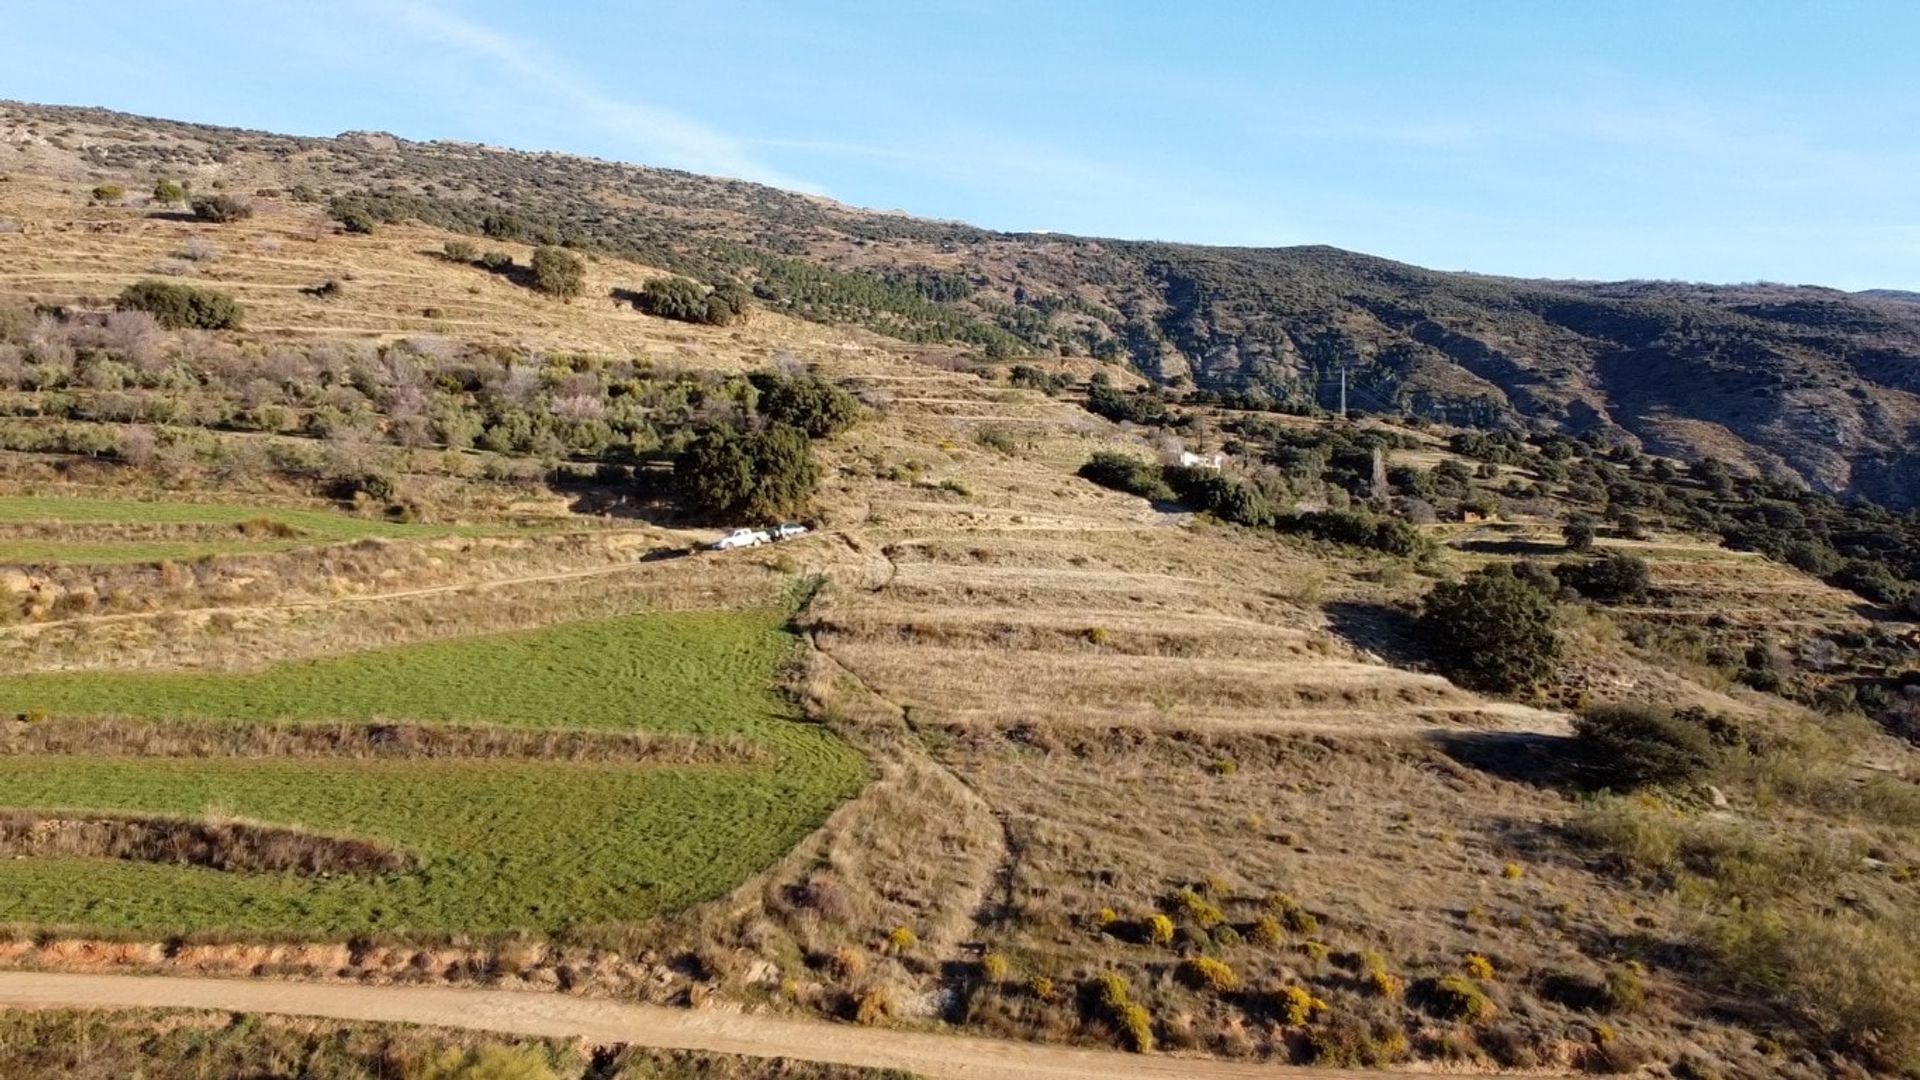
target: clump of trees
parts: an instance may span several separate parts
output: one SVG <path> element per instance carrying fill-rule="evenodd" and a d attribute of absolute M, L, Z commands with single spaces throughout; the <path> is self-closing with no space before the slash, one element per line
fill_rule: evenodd
<path fill-rule="evenodd" d="M 212 223 L 228 223 L 247 219 L 253 216 L 254 208 L 250 201 L 225 193 L 195 196 L 189 205 L 195 217 Z"/>
<path fill-rule="evenodd" d="M 1174 498 L 1174 492 L 1163 477 L 1160 466 L 1123 453 L 1101 450 L 1079 468 L 1078 475 L 1104 487 L 1155 500 L 1170 500 Z"/>
<path fill-rule="evenodd" d="M 736 280 L 730 279 L 712 290 L 705 289 L 697 283 L 683 278 L 663 277 L 648 282 L 636 295 L 635 305 L 648 314 L 691 323 L 710 325 L 730 325 L 745 319 L 750 297 L 748 290 Z"/>
<path fill-rule="evenodd" d="M 238 328 L 244 310 L 230 295 L 213 290 L 172 282 L 146 280 L 127 287 L 117 298 L 116 307 L 122 311 L 139 311 L 149 313 L 161 326 L 171 329 L 197 329 L 220 330 Z"/>
<path fill-rule="evenodd" d="M 585 287 L 585 265 L 580 256 L 557 246 L 545 245 L 535 249 L 531 259 L 531 283 L 536 290 L 559 299 L 570 300 L 581 295 Z"/>
<path fill-rule="evenodd" d="M 1521 577 L 1506 565 L 1494 565 L 1475 572 L 1458 581 L 1438 583 L 1426 596 L 1416 627 L 1439 668 L 1457 682 L 1474 689 L 1496 693 L 1516 693 L 1532 690 L 1549 680 L 1563 650 L 1554 629 L 1554 601 L 1534 583 Z"/>

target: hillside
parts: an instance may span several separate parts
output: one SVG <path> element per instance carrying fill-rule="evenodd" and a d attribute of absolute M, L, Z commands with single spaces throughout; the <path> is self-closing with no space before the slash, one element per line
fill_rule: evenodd
<path fill-rule="evenodd" d="M 125 180 L 137 191 L 164 176 L 245 192 L 281 188 L 324 203 L 339 199 L 382 218 L 411 219 L 508 240 L 553 239 L 618 254 L 708 280 L 745 279 L 764 300 L 810 319 L 857 323 L 908 341 L 967 341 L 1000 355 L 1031 351 L 1121 361 L 1164 383 L 1255 394 L 1300 409 L 1335 406 L 1339 371 L 1348 370 L 1355 408 L 1484 426 L 1590 432 L 1678 458 L 1713 456 L 1740 469 L 1905 508 L 1919 504 L 1920 310 L 1898 295 L 1760 284 L 1722 287 L 1653 282 L 1545 282 L 1437 272 L 1330 248 L 1241 249 L 1005 233 L 865 211 L 752 184 L 551 154 L 523 154 L 459 143 L 416 143 L 370 132 L 316 140 L 160 121 L 93 110 L 13 104 L 0 106 L 0 170 L 57 174 L 77 184 Z"/>
<path fill-rule="evenodd" d="M 992 320 L 1035 308 L 987 305 L 968 275 L 1113 268 L 1145 247 L 983 234 L 677 174 L 363 135 L 315 142 L 37 109 L 0 155 L 0 732 L 0 968 L 390 986 L 487 988 L 682 1006 L 715 1046 L 743 1011 L 828 1045 L 898 1029 L 1063 1045 L 1109 1076 L 1146 1053 L 1166 1076 L 1203 1056 L 1224 1076 L 1286 1066 L 1668 1077 L 1910 1075 L 1920 1068 L 1920 521 L 1728 469 L 1550 431 L 1497 433 L 1410 417 L 1295 415 L 1255 396 L 1163 391 L 1119 363 L 1037 350 Z M 154 1080 L 199 1076 L 178 1054 L 205 1016 L 54 1014 L 1 1031 L 0 1072 L 50 1073 L 27 1032 L 92 1032 L 101 1076 L 136 1058 Z M 1395 268 L 1339 252 L 1180 252 L 1184 264 L 1305 266 L 1375 284 L 1327 293 L 1342 334 L 1360 323 L 1347 298 L 1426 288 L 1435 304 L 1548 288 Z M 571 297 L 534 287 L 535 244 L 561 206 L 610 208 Z M 656 282 L 727 271 L 752 277 L 757 297 L 718 321 L 656 314 L 627 298 Z M 324 1045 L 357 1062 L 390 1033 L 241 1021 L 205 1044 L 232 1058 Z M 607 1046 L 524 1045 L 570 1079 L 653 1073 L 653 1056 Z M 147 194 L 165 178 L 244 198 L 249 215 L 217 222 Z M 1106 299 L 1145 285 L 1110 279 L 1050 316 L 1099 352 Z M 807 536 L 743 550 L 700 550 L 730 527 L 804 520 Z M 792 482 L 716 508 L 709 499 L 767 474 Z M 419 1031 L 402 1065 L 450 1038 Z M 329 199 L 396 183 L 399 197 Z M 1480 604 L 1440 621 L 1449 594 Z"/>

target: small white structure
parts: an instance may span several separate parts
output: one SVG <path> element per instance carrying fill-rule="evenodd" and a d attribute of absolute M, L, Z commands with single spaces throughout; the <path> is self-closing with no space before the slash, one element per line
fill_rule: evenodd
<path fill-rule="evenodd" d="M 1209 455 L 1205 454 L 1197 454 L 1190 451 L 1182 450 L 1179 459 L 1180 466 L 1189 467 L 1202 467 L 1218 470 L 1224 466 L 1225 458 L 1224 453 L 1217 452 Z"/>

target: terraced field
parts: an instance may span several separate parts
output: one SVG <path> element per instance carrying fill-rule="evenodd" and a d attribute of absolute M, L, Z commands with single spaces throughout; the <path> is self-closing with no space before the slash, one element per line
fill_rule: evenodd
<path fill-rule="evenodd" d="M 636 922 L 717 895 L 785 852 L 863 781 L 861 758 L 822 730 L 799 722 L 771 688 L 792 642 L 776 612 L 644 614 L 534 633 L 469 639 L 272 667 L 255 674 L 26 675 L 0 680 L 0 712 L 67 717 L 141 716 L 158 722 L 377 721 L 686 733 L 746 741 L 766 754 L 753 764 L 649 766 L 616 760 L 333 759 L 270 753 L 212 758 L 140 754 L 22 754 L 0 758 L 0 805 L 171 817 L 235 817 L 384 842 L 417 861 L 413 869 L 384 875 L 243 874 L 200 867 L 88 858 L 16 858 L 0 865 L 0 921 L 154 934 L 228 930 L 310 937 L 386 931 L 433 935 L 530 929 L 548 932 Z"/>
<path fill-rule="evenodd" d="M 0 496 L 0 564 L 113 564 L 192 559 L 212 555 L 270 553 L 371 538 L 406 539 L 479 535 L 502 530 L 473 527 L 398 523 L 322 509 L 224 503 L 200 503 L 97 498 Z"/>

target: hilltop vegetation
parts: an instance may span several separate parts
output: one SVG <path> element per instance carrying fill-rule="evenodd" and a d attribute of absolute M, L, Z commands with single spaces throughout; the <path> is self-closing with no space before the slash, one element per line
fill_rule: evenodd
<path fill-rule="evenodd" d="M 1329 248 L 1239 249 L 1003 233 L 863 211 L 752 184 L 603 162 L 375 136 L 303 139 L 71 109 L 8 105 L 8 118 L 34 156 L 61 150 L 73 164 L 146 183 L 208 168 L 330 206 L 350 229 L 409 219 L 490 238 L 587 249 L 634 258 L 813 320 L 856 323 L 908 341 L 964 341 L 999 357 L 1023 351 L 1099 358 L 1132 366 L 1156 379 L 1303 409 L 1332 407 L 1343 369 L 1357 408 L 1487 426 L 1593 433 L 1670 456 L 1715 455 L 1745 471 L 1908 508 L 1920 500 L 1910 448 L 1920 400 L 1912 359 L 1920 350 L 1920 311 L 1895 299 L 1808 287 L 1546 282 L 1441 273 Z M 724 310 L 692 296 L 648 300 L 673 316 L 713 322 Z"/>

